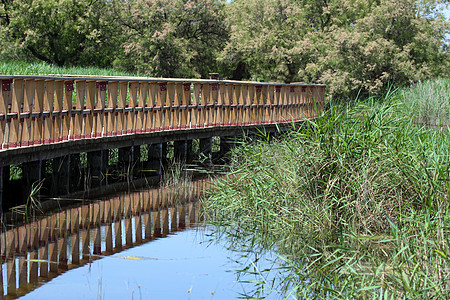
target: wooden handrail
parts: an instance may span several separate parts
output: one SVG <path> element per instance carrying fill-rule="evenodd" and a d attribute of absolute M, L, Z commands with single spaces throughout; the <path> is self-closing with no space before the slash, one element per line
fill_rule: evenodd
<path fill-rule="evenodd" d="M 294 122 L 316 117 L 321 113 L 325 95 L 325 85 L 297 83 L 291 84 L 221 80 L 179 79 L 134 77 L 61 76 L 50 76 L 0 75 L 0 151 L 9 149 L 65 142 L 74 140 L 147 133 L 162 131 L 229 126 L 252 126 L 256 125 Z"/>

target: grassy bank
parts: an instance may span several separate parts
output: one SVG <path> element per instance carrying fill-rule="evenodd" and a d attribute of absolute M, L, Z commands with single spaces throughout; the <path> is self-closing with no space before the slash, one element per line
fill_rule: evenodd
<path fill-rule="evenodd" d="M 383 99 L 370 99 L 346 106 L 332 107 L 323 117 L 306 123 L 277 140 L 269 143 L 267 139 L 242 144 L 233 154 L 231 163 L 232 175 L 218 182 L 205 201 L 207 207 L 214 215 L 213 222 L 219 225 L 219 231 L 230 239 L 230 243 L 246 245 L 251 249 L 275 249 L 285 262 L 279 267 L 268 272 L 278 272 L 282 282 L 281 286 L 271 287 L 269 283 L 262 285 L 266 290 L 281 289 L 283 295 L 295 298 L 330 299 L 419 299 L 447 299 L 450 292 L 450 280 L 449 239 L 450 131 L 445 122 L 434 120 L 437 112 L 450 111 L 449 80 L 435 80 L 387 94 Z M 423 95 L 439 95 L 431 101 Z M 428 107 L 419 111 L 418 107 Z"/>
<path fill-rule="evenodd" d="M 0 75 L 43 75 L 47 74 L 58 75 L 85 75 L 108 76 L 139 76 L 139 74 L 132 74 L 124 72 L 120 72 L 116 70 L 112 69 L 105 69 L 94 67 L 59 67 L 55 65 L 48 64 L 44 62 L 34 62 L 12 61 L 0 61 Z"/>

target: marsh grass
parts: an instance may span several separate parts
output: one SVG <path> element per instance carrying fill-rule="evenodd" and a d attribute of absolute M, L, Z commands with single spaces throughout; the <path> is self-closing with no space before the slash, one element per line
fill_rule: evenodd
<path fill-rule="evenodd" d="M 271 289 L 283 291 L 286 297 L 305 299 L 447 299 L 450 289 L 449 231 L 450 133 L 448 127 L 430 128 L 410 117 L 412 102 L 417 103 L 417 99 L 404 97 L 419 87 L 415 86 L 407 90 L 389 92 L 383 99 L 370 98 L 347 106 L 332 106 L 322 117 L 306 122 L 299 128 L 272 142 L 267 139 L 251 143 L 243 143 L 232 155 L 230 176 L 218 180 L 205 199 L 205 208 L 213 212 L 211 222 L 217 224 L 219 232 L 227 236 L 231 244 L 247 245 L 249 251 L 260 249 L 276 249 L 282 262 L 279 268 L 266 271 L 279 273 L 281 285 Z"/>
<path fill-rule="evenodd" d="M 108 69 L 93 67 L 61 67 L 54 65 L 48 64 L 44 62 L 36 62 L 14 61 L 0 61 L 0 75 L 47 75 L 49 74 L 61 76 L 64 75 L 85 75 L 108 76 L 139 76 L 139 74 L 132 74 L 124 72 L 120 72 L 114 69 Z"/>

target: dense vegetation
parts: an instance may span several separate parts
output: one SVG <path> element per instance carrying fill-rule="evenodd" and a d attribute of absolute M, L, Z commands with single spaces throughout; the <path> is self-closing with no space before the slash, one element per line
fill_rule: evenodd
<path fill-rule="evenodd" d="M 246 245 L 252 252 L 255 248 L 276 249 L 286 263 L 272 272 L 280 272 L 283 290 L 300 299 L 446 299 L 450 293 L 450 208 L 449 204 L 450 170 L 450 130 L 437 121 L 435 112 L 441 110 L 443 114 L 438 118 L 447 124 L 450 105 L 450 81 L 441 79 L 418 84 L 410 88 L 390 92 L 382 99 L 371 98 L 348 105 L 333 106 L 324 116 L 306 123 L 277 140 L 265 139 L 243 144 L 233 152 L 231 165 L 232 175 L 218 181 L 206 200 L 207 209 L 214 212 L 213 222 L 220 225 L 219 230 L 238 246 Z"/>
<path fill-rule="evenodd" d="M 168 77 L 208 77 L 208 72 L 219 72 L 228 78 L 273 81 L 327 83 L 330 95 L 350 97 L 360 94 L 380 93 L 387 85 L 399 86 L 439 76 L 448 77 L 450 68 L 447 35 L 449 31 L 449 23 L 439 11 L 440 5 L 449 1 L 429 0 L 370 1 L 366 0 L 157 0 L 0 0 L 0 60 L 41 61 L 59 66 L 93 66 L 111 68 L 121 71 Z"/>

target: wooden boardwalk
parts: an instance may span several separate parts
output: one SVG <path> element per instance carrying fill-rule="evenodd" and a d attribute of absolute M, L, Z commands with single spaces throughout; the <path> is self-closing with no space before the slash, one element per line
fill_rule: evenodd
<path fill-rule="evenodd" d="M 275 131 L 277 126 L 316 117 L 322 110 L 325 94 L 325 85 L 289 84 L 233 81 L 123 77 L 65 76 L 0 76 L 0 202 L 9 183 L 11 165 L 20 165 L 23 178 L 28 187 L 42 179 L 41 171 L 48 160 L 53 160 L 61 178 L 54 184 L 66 194 L 70 193 L 70 182 L 74 172 L 70 164 L 78 159 L 79 153 L 87 153 L 89 162 L 93 167 L 93 178 L 103 178 L 106 172 L 108 153 L 111 149 L 119 149 L 119 157 L 122 150 L 129 156 L 134 157 L 141 145 L 149 145 L 149 152 L 161 152 L 165 143 L 175 141 L 177 145 L 175 150 L 185 156 L 189 154 L 189 143 L 196 139 L 211 149 L 211 137 L 232 138 L 240 135 L 245 130 L 256 128 Z M 162 154 L 158 153 L 155 158 L 160 160 Z"/>

